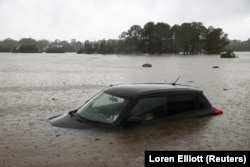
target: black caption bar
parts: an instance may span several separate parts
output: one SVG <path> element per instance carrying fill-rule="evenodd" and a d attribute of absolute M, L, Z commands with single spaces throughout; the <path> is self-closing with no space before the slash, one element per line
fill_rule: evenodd
<path fill-rule="evenodd" d="M 201 166 L 205 166 L 214 167 L 223 165 L 229 167 L 250 167 L 250 151 L 145 151 L 145 167 L 153 167 L 164 166 L 173 167 L 196 166 L 194 167 Z"/>

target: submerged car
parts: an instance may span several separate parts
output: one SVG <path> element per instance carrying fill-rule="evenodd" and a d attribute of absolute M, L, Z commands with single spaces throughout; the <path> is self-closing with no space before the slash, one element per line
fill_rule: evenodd
<path fill-rule="evenodd" d="M 150 124 L 156 122 L 166 122 L 183 119 L 213 115 L 218 115 L 223 113 L 222 110 L 217 109 L 212 106 L 201 90 L 191 87 L 182 85 L 161 83 L 145 83 L 143 84 L 112 85 L 102 90 L 89 100 L 81 107 L 67 113 L 49 118 L 50 123 L 54 126 L 59 127 L 66 128 L 85 129 L 91 127 L 126 127 L 146 124 Z"/>

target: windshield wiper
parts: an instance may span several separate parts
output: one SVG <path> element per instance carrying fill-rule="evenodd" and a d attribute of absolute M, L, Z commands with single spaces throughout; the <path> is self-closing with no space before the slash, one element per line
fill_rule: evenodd
<path fill-rule="evenodd" d="M 72 110 L 74 111 L 70 111 L 69 114 L 71 117 L 72 118 L 77 121 L 80 122 L 86 122 L 86 119 L 82 118 L 78 113 L 77 115 L 77 110 Z"/>

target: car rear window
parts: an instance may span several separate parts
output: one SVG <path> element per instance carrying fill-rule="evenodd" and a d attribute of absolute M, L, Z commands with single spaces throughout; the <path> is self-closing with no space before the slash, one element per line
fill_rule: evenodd
<path fill-rule="evenodd" d="M 169 96 L 167 100 L 167 115 L 172 115 L 176 114 L 190 111 L 198 109 L 198 104 L 197 99 L 195 95 L 172 95 L 174 96 Z"/>
<path fill-rule="evenodd" d="M 197 110 L 203 109 L 205 105 L 204 104 L 200 98 L 198 98 L 198 95 L 190 94 L 185 94 L 181 95 L 171 95 L 155 97 L 150 97 L 139 99 L 139 100 L 133 109 L 131 113 L 131 117 L 139 117 L 143 119 L 144 121 L 163 118 L 167 116 L 171 116 L 177 114 L 179 114 L 192 111 Z"/>

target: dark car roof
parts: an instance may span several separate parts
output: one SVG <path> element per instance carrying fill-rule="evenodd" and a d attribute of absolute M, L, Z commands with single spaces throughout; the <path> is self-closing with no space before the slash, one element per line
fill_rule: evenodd
<path fill-rule="evenodd" d="M 104 90 L 105 92 L 113 95 L 127 98 L 131 98 L 135 97 L 139 95 L 153 93 L 157 93 L 176 92 L 203 92 L 200 90 L 196 89 L 192 87 L 180 85 L 175 85 L 163 83 L 145 83 L 141 84 L 135 84 L 117 85 L 113 85 L 109 87 Z"/>

